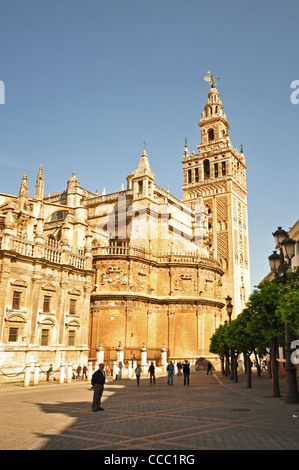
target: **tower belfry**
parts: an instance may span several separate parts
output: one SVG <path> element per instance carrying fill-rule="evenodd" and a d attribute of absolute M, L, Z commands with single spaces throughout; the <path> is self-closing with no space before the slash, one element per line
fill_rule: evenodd
<path fill-rule="evenodd" d="M 223 109 L 223 105 L 213 78 L 205 106 L 198 124 L 201 132 L 201 142 L 197 146 L 197 152 L 189 153 L 186 144 L 183 154 L 183 200 L 194 209 L 198 197 L 202 197 L 203 202 L 207 208 L 209 216 L 209 234 L 213 256 L 218 258 L 225 273 L 222 279 L 224 297 L 230 295 L 233 299 L 234 315 L 240 313 L 244 307 L 250 293 L 250 276 L 248 235 L 246 172 L 245 158 L 242 145 L 240 153 L 232 144 L 229 135 L 229 124 Z"/>

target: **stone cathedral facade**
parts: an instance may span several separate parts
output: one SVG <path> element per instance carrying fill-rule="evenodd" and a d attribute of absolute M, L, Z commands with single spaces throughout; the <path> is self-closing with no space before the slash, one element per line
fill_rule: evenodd
<path fill-rule="evenodd" d="M 225 300 L 227 295 L 231 295 L 235 316 L 242 310 L 250 292 L 245 157 L 231 144 L 228 132 L 229 127 L 217 89 L 213 82 L 200 121 L 201 141 L 196 150 L 189 153 L 187 142 L 183 153 L 183 198 L 178 199 L 157 185 L 146 150 L 142 154 L 135 170 L 128 174 L 126 187 L 115 193 L 99 195 L 81 187 L 74 172 L 68 181 L 66 190 L 50 195 L 44 195 L 44 174 L 41 166 L 37 178 L 34 197 L 29 197 L 26 174 L 23 178 L 18 196 L 0 194 L 0 368 L 19 367 L 31 362 L 43 364 L 69 362 L 82 364 L 97 360 L 100 351 L 109 366 L 117 359 L 120 351 L 124 362 L 140 360 L 142 351 L 146 350 L 148 360 L 155 360 L 158 365 L 164 352 L 172 360 L 195 359 L 209 357 L 209 340 L 215 329 L 227 319 Z"/>

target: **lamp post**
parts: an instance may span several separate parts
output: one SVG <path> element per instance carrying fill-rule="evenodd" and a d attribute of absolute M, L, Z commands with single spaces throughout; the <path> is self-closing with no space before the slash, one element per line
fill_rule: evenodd
<path fill-rule="evenodd" d="M 281 249 L 279 254 L 275 251 L 268 257 L 271 269 L 275 276 L 280 282 L 285 283 L 286 281 L 286 272 L 291 266 L 291 261 L 295 253 L 295 246 L 296 242 L 289 237 L 286 231 L 285 232 L 280 226 L 273 234 L 276 244 L 276 248 Z M 286 359 L 285 363 L 286 377 L 286 391 L 284 399 L 285 403 L 299 403 L 299 396 L 297 384 L 296 368 L 294 366 L 291 361 L 291 344 L 289 323 L 285 321 L 285 355 Z"/>
<path fill-rule="evenodd" d="M 229 318 L 229 322 L 231 322 L 231 318 L 233 309 L 233 305 L 231 303 L 232 298 L 228 295 L 225 300 L 226 300 L 226 305 L 227 313 Z"/>
<path fill-rule="evenodd" d="M 236 368 L 237 360 L 237 359 L 235 355 L 235 351 L 233 350 L 231 350 L 231 370 L 230 379 L 236 381 L 234 382 L 238 382 L 237 367 Z M 229 323 L 231 323 L 231 319 L 233 310 L 233 306 L 231 302 L 232 300 L 232 298 L 228 295 L 225 300 L 226 302 L 226 306 L 227 312 L 229 319 Z"/>

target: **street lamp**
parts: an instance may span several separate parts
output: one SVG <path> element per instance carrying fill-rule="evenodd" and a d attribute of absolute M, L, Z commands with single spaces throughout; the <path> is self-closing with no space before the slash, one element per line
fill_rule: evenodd
<path fill-rule="evenodd" d="M 271 269 L 277 279 L 284 283 L 286 282 L 286 272 L 291 266 L 291 261 L 295 253 L 295 246 L 296 242 L 289 237 L 287 233 L 280 227 L 273 234 L 276 244 L 276 248 L 281 250 L 279 254 L 275 251 L 268 257 Z M 294 366 L 291 361 L 291 355 L 292 351 L 290 346 L 291 344 L 289 323 L 285 321 L 285 354 L 286 358 L 285 367 L 287 379 L 287 384 L 285 396 L 285 403 L 299 403 L 299 396 L 297 384 L 296 368 Z"/>
<path fill-rule="evenodd" d="M 231 318 L 233 309 L 233 305 L 231 303 L 232 298 L 228 295 L 225 300 L 226 300 L 226 307 L 229 319 L 229 322 L 231 322 Z"/>
<path fill-rule="evenodd" d="M 236 359 L 234 350 L 231 350 L 231 371 L 230 378 L 231 380 L 235 380 L 235 382 L 238 382 L 237 367 L 236 368 L 237 361 L 237 357 Z M 231 302 L 232 300 L 232 298 L 228 295 L 225 300 L 226 302 L 226 306 L 227 312 L 229 319 L 229 323 L 231 323 L 231 319 L 233 310 L 233 306 Z"/>
<path fill-rule="evenodd" d="M 276 252 L 278 251 L 273 251 L 272 255 L 271 255 L 268 257 L 271 270 L 273 272 L 276 274 L 279 272 L 279 268 L 281 263 L 281 256 Z"/>

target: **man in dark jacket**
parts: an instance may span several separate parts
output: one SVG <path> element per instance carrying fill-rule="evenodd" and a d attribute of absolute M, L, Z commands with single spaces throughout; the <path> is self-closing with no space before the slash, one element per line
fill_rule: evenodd
<path fill-rule="evenodd" d="M 102 362 L 100 365 L 99 363 L 99 368 L 92 376 L 91 383 L 93 387 L 94 391 L 92 406 L 92 411 L 96 412 L 96 411 L 104 409 L 100 406 L 101 402 L 101 398 L 103 393 L 105 380 L 104 364 Z"/>
<path fill-rule="evenodd" d="M 188 361 L 186 360 L 183 365 L 184 382 L 184 385 L 189 385 L 190 366 L 189 365 Z"/>

